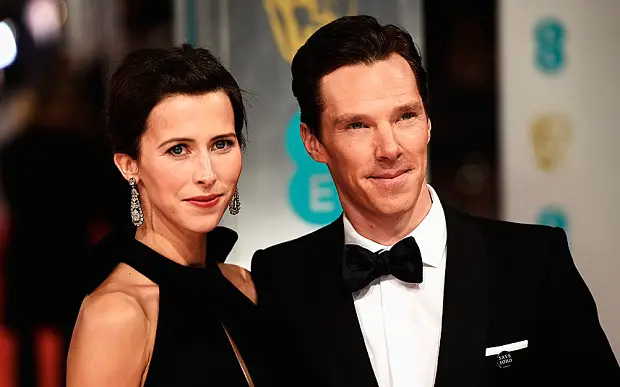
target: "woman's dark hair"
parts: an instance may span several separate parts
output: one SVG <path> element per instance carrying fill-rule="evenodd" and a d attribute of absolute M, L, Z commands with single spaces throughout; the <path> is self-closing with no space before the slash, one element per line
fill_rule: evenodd
<path fill-rule="evenodd" d="M 364 15 L 340 17 L 317 30 L 298 51 L 293 59 L 291 68 L 292 76 L 292 89 L 300 107 L 301 121 L 307 125 L 313 135 L 318 136 L 320 129 L 320 116 L 322 109 L 322 101 L 320 91 L 320 82 L 322 78 L 341 67 L 362 64 L 371 64 L 377 61 L 388 59 L 392 54 L 398 54 L 408 62 L 414 74 L 416 82 L 425 110 L 428 111 L 428 98 L 427 75 L 422 65 L 422 58 L 411 36 L 406 30 L 394 25 L 381 25 L 375 17 Z"/>
<path fill-rule="evenodd" d="M 117 153 L 124 153 L 137 160 L 139 154 L 140 140 L 146 128 L 148 116 L 157 104 L 166 98 L 175 95 L 199 95 L 211 92 L 222 91 L 228 95 L 233 109 L 236 136 L 241 147 L 245 147 L 244 127 L 246 123 L 246 116 L 242 92 L 232 75 L 208 49 L 192 47 L 189 43 L 182 46 L 164 49 L 154 48 L 139 49 L 127 55 L 111 77 L 106 104 L 106 124 L 113 151 Z"/>

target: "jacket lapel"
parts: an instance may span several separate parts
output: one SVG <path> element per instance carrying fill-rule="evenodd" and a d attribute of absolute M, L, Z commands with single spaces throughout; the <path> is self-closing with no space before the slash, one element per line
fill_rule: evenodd
<path fill-rule="evenodd" d="M 447 229 L 447 251 L 442 324 L 442 329 L 435 387 L 446 387 L 458 385 L 474 386 L 479 385 L 484 365 L 487 318 L 487 260 L 484 241 L 475 223 L 467 216 L 445 205 Z"/>
<path fill-rule="evenodd" d="M 344 234 L 342 216 L 318 232 L 316 253 L 324 263 L 315 272 L 315 284 L 319 284 L 318 288 L 314 286 L 315 291 L 309 304 L 310 308 L 310 323 L 314 325 L 310 330 L 316 333 L 309 338 L 315 342 L 311 345 L 318 350 L 315 354 L 321 370 L 326 373 L 323 377 L 330 385 L 339 386 L 378 387 L 376 379 L 370 362 L 357 316 L 352 295 L 346 288 L 342 280 L 341 264 L 344 241 Z"/>

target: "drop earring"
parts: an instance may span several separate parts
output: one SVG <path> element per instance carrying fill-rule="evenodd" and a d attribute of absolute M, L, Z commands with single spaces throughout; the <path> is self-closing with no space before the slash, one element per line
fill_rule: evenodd
<path fill-rule="evenodd" d="M 144 218 L 139 197 L 139 193 L 137 188 L 137 184 L 136 179 L 132 177 L 129 182 L 131 188 L 131 192 L 130 211 L 132 223 L 137 227 L 141 226 L 144 222 Z"/>
<path fill-rule="evenodd" d="M 236 215 L 239 213 L 241 205 L 238 189 L 235 189 L 232 199 L 229 204 L 229 211 L 231 215 Z"/>

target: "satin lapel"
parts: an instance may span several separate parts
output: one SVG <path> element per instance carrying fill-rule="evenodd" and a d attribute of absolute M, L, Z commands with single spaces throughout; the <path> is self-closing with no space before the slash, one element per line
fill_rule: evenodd
<path fill-rule="evenodd" d="M 310 322 L 314 325 L 311 329 L 316 333 L 310 338 L 316 342 L 311 344 L 316 350 L 317 362 L 322 365 L 321 369 L 325 371 L 324 379 L 333 386 L 377 387 L 376 379 L 370 362 L 357 316 L 352 295 L 345 287 L 342 278 L 341 264 L 344 241 L 344 234 L 342 216 L 331 224 L 325 227 L 317 236 L 316 254 L 320 256 L 321 267 L 315 272 L 317 276 L 313 301 L 309 303 Z"/>
<path fill-rule="evenodd" d="M 435 387 L 479 386 L 484 363 L 487 319 L 487 258 L 484 240 L 474 220 L 451 208 L 445 207 L 447 227 L 447 251 L 442 326 L 436 381 Z"/>

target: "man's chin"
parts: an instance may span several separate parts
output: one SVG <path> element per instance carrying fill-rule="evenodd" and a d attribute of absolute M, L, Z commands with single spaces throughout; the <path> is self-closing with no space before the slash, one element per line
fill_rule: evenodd
<path fill-rule="evenodd" d="M 377 202 L 372 206 L 374 211 L 378 216 L 392 217 L 405 215 L 413 211 L 415 204 L 410 198 L 395 199 L 391 200 L 384 200 L 380 202 Z"/>

